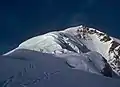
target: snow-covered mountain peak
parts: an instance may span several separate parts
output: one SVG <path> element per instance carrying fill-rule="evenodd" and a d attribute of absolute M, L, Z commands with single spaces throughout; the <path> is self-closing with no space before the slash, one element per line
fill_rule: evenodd
<path fill-rule="evenodd" d="M 54 54 L 58 56 L 64 54 L 66 55 L 75 54 L 79 55 L 80 58 L 83 54 L 85 56 L 89 55 L 87 53 L 91 52 L 90 56 L 93 52 L 98 52 L 93 54 L 98 54 L 96 53 L 100 54 L 103 59 L 107 60 L 107 64 L 108 62 L 112 68 L 112 69 L 116 74 L 120 75 L 120 42 L 119 40 L 108 35 L 107 34 L 100 31 L 96 29 L 87 27 L 82 25 L 80 25 L 80 26 L 68 28 L 64 30 L 60 31 L 55 31 L 47 33 L 43 35 L 37 36 L 27 40 L 22 43 L 15 49 L 3 55 L 9 55 L 15 52 L 16 50 L 21 49 L 25 49 L 32 50 L 40 52 Z M 99 58 L 98 59 L 99 61 L 100 56 L 94 56 L 93 55 L 92 60 L 95 57 Z M 86 57 L 84 57 L 88 59 L 90 58 Z M 95 64 L 97 63 L 99 62 L 95 62 Z M 96 69 L 100 69 L 102 68 L 98 68 Z M 83 61 L 85 61 L 84 59 Z M 88 64 L 89 65 L 88 63 L 85 64 Z M 72 65 L 74 65 L 73 63 Z M 83 65 L 85 66 L 87 65 Z M 78 67 L 77 65 L 76 67 Z M 95 68 L 94 70 L 96 70 Z M 90 65 L 91 66 L 91 63 Z"/>

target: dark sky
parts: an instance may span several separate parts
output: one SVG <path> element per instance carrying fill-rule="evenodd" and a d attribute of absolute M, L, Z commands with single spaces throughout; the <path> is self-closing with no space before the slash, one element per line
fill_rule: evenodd
<path fill-rule="evenodd" d="M 18 44 L 19 44 L 25 40 L 33 36 L 45 33 L 49 31 L 63 29 L 72 26 L 76 26 L 80 24 L 84 24 L 98 29 L 102 31 L 106 32 L 110 35 L 115 37 L 119 37 L 120 31 L 120 1 L 114 0 L 0 0 L 0 54 L 12 49 L 18 46 Z"/>

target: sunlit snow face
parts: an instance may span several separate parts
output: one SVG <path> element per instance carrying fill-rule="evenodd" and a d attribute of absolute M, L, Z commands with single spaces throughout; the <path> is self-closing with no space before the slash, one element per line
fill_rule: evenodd
<path fill-rule="evenodd" d="M 116 55 L 114 52 L 114 48 L 115 50 L 117 46 L 115 46 L 112 51 L 110 50 L 112 46 L 113 48 L 114 43 L 112 42 L 120 43 L 112 37 L 111 37 L 106 34 L 95 29 L 84 26 L 80 26 L 68 28 L 62 31 L 58 31 L 50 32 L 49 33 L 34 37 L 25 41 L 19 45 L 16 49 L 4 55 L 8 55 L 12 53 L 17 50 L 22 49 L 26 49 L 39 52 L 45 53 L 49 53 L 57 56 L 67 54 L 67 62 L 66 62 L 68 65 L 69 66 L 76 69 L 82 69 L 82 70 L 94 73 L 101 74 L 101 73 L 107 76 L 106 73 L 108 74 L 108 70 L 110 73 L 109 74 L 110 77 L 112 71 L 110 67 L 118 74 L 119 74 L 119 68 L 117 68 L 117 70 L 114 68 L 113 67 L 118 67 L 119 62 L 115 59 Z M 70 54 L 75 54 L 79 55 L 80 58 L 75 58 L 78 56 L 73 57 L 73 55 L 70 56 Z M 116 63 L 110 60 L 113 59 L 118 62 Z M 106 71 L 106 66 L 109 69 Z M 111 65 L 107 64 L 107 62 L 110 63 L 110 64 Z M 70 58 L 68 58 L 69 55 Z M 114 65 L 115 63 L 117 65 Z M 108 61 L 105 61 L 106 58 L 106 60 Z M 114 64 L 112 64 L 113 62 Z M 119 55 L 118 56 L 119 58 Z"/>

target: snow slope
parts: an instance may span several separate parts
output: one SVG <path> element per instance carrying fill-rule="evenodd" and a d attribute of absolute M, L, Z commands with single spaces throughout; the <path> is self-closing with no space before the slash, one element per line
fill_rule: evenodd
<path fill-rule="evenodd" d="M 91 73 L 85 72 L 82 70 L 71 69 L 71 67 L 67 64 L 65 59 L 62 58 L 67 58 L 69 63 L 72 64 L 76 63 L 76 61 L 70 61 L 68 57 L 71 55 L 76 57 L 74 58 L 79 58 L 79 55 L 74 54 L 66 55 L 67 54 L 61 55 L 59 53 L 59 57 L 56 57 L 56 55 L 50 54 L 42 53 L 35 51 L 20 49 L 6 56 L 1 56 L 0 59 L 0 87 L 120 87 L 120 83 L 118 79 L 114 79 L 98 75 L 93 74 Z M 87 53 L 88 56 L 93 57 L 91 56 L 96 54 L 92 53 Z M 85 59 L 80 58 L 83 60 Z M 102 58 L 98 59 L 101 60 L 101 59 Z M 100 65 L 102 65 L 101 63 Z M 73 63 L 70 63 L 71 62 Z"/>
<path fill-rule="evenodd" d="M 69 62 L 76 63 L 74 64 L 70 64 L 71 67 L 74 67 L 78 69 L 82 66 L 84 70 L 87 71 L 95 73 L 101 72 L 104 68 L 103 66 L 106 66 L 107 63 L 108 71 L 109 70 L 111 71 L 109 67 L 108 68 L 109 64 L 110 66 L 114 72 L 118 75 L 120 75 L 120 44 L 119 40 L 108 35 L 95 29 L 84 26 L 80 25 L 82 26 L 73 27 L 66 29 L 62 31 L 56 31 L 44 34 L 44 35 L 37 36 L 27 40 L 22 43 L 15 49 L 3 55 L 6 56 L 7 54 L 7 56 L 15 52 L 16 50 L 21 49 L 26 49 L 40 52 L 44 53 L 48 53 L 53 54 L 56 56 L 62 56 L 67 55 L 68 57 L 73 55 L 76 54 Z M 85 66 L 94 66 L 95 69 L 96 66 L 98 70 L 95 70 L 90 68 L 87 70 Z M 78 63 L 76 66 L 77 61 L 74 61 L 75 58 L 75 60 L 77 59 L 78 61 L 82 59 L 83 60 L 80 65 Z M 92 64 L 88 63 L 86 63 L 89 59 L 92 60 Z M 76 57 L 77 54 L 79 57 L 80 58 Z M 68 58 L 67 58 L 68 60 L 70 59 Z M 93 59 L 90 59 L 91 57 Z M 90 55 L 90 58 L 89 57 Z M 93 64 L 94 62 L 94 65 Z"/>

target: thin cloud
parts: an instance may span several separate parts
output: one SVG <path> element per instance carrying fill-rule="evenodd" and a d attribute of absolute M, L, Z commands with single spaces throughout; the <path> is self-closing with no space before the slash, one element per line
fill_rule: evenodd
<path fill-rule="evenodd" d="M 87 15 L 84 13 L 78 13 L 74 15 L 70 18 L 68 25 L 69 24 L 71 26 L 75 26 L 80 24 L 84 24 L 87 23 L 88 19 Z"/>

